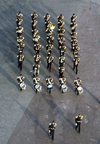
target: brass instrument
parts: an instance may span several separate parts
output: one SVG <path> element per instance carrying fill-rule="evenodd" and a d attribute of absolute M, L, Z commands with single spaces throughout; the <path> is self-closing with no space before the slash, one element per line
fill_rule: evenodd
<path fill-rule="evenodd" d="M 20 38 L 21 37 L 17 37 L 17 42 L 22 42 L 23 41 L 24 43 L 24 37 Z"/>
<path fill-rule="evenodd" d="M 36 26 L 38 22 L 39 21 L 35 21 L 35 23 L 31 26 Z M 33 22 L 32 20 L 31 23 Z"/>
<path fill-rule="evenodd" d="M 33 38 L 33 41 L 37 41 L 37 43 L 40 38 L 40 36 Z"/>
<path fill-rule="evenodd" d="M 38 13 L 37 15 L 36 13 L 34 18 L 37 18 L 38 17 Z M 31 14 L 31 18 L 33 15 L 34 14 Z"/>
<path fill-rule="evenodd" d="M 61 26 L 58 27 L 63 27 L 65 23 L 64 21 Z M 60 24 L 60 22 L 57 23 Z"/>
<path fill-rule="evenodd" d="M 77 24 L 75 24 L 70 30 L 70 31 L 74 30 L 77 26 Z"/>
<path fill-rule="evenodd" d="M 16 33 L 20 33 L 24 32 L 24 28 L 23 27 L 19 30 L 17 30 L 18 28 L 17 26 L 16 31 Z"/>

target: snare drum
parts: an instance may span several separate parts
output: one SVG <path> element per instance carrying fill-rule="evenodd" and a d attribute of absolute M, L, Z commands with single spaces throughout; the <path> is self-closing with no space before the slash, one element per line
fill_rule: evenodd
<path fill-rule="evenodd" d="M 48 85 L 49 90 L 50 89 L 53 89 L 52 85 Z"/>

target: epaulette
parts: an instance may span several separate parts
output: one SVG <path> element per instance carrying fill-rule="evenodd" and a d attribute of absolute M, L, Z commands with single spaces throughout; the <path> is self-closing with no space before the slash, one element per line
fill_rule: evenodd
<path fill-rule="evenodd" d="M 78 117 L 79 116 L 75 116 L 76 120 Z"/>

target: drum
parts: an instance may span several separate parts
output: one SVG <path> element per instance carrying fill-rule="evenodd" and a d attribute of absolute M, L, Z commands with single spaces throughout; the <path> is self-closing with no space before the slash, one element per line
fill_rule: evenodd
<path fill-rule="evenodd" d="M 67 92 L 68 87 L 66 85 L 62 85 L 62 90 L 63 92 Z"/>
<path fill-rule="evenodd" d="M 35 89 L 37 89 L 38 92 L 41 92 L 42 90 L 42 86 L 38 85 L 37 86 L 36 84 Z"/>
<path fill-rule="evenodd" d="M 20 85 L 21 88 L 25 90 L 26 88 L 26 86 L 24 82 L 23 81 Z"/>
<path fill-rule="evenodd" d="M 80 86 L 76 89 L 78 89 L 80 95 L 81 94 L 83 93 L 83 88 Z"/>
<path fill-rule="evenodd" d="M 48 85 L 48 89 L 53 89 L 52 84 L 50 85 Z"/>

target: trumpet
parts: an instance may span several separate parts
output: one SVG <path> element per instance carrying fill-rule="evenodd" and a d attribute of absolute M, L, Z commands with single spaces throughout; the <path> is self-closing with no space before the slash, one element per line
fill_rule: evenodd
<path fill-rule="evenodd" d="M 39 21 L 35 21 L 35 23 L 31 26 L 36 26 L 38 22 Z M 33 23 L 33 21 L 30 22 Z"/>

